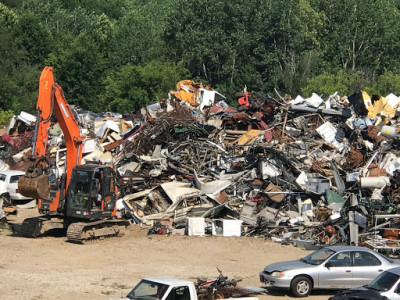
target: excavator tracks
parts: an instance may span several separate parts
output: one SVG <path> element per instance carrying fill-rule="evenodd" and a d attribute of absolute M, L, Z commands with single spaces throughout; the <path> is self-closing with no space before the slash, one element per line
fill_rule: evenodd
<path fill-rule="evenodd" d="M 98 220 L 100 221 L 88 222 L 76 222 L 72 223 L 68 226 L 67 233 L 67 241 L 69 242 L 83 244 L 89 241 L 93 241 L 106 238 L 115 237 L 120 237 L 124 235 L 126 227 L 129 223 L 124 220 Z"/>
<path fill-rule="evenodd" d="M 33 217 L 24 219 L 22 223 L 8 223 L 14 235 L 19 236 L 25 237 L 34 238 L 49 234 L 53 230 L 65 230 L 64 221 L 63 217 L 57 216 L 53 216 L 49 217 Z"/>

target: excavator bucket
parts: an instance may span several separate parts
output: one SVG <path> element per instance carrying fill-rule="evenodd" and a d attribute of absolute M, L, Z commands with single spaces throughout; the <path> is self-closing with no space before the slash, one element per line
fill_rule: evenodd
<path fill-rule="evenodd" d="M 19 193 L 26 197 L 37 199 L 50 199 L 50 192 L 48 176 L 46 175 L 39 175 L 39 176 L 32 178 L 25 176 L 21 176 L 18 181 L 18 187 Z"/>

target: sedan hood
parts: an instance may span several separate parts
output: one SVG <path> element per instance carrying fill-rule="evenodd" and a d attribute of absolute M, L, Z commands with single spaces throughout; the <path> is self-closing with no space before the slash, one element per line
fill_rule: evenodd
<path fill-rule="evenodd" d="M 328 299 L 333 300 L 351 300 L 355 299 L 372 300 L 382 300 L 387 299 L 387 298 L 383 296 L 377 291 L 372 289 L 368 289 L 364 287 L 359 287 L 348 290 L 339 292 L 334 296 Z"/>
<path fill-rule="evenodd" d="M 315 267 L 314 265 L 308 264 L 298 260 L 294 260 L 292 261 L 288 261 L 271 264 L 265 267 L 264 270 L 266 272 L 280 271 L 284 271 L 290 269 L 297 269 L 304 268 Z"/>

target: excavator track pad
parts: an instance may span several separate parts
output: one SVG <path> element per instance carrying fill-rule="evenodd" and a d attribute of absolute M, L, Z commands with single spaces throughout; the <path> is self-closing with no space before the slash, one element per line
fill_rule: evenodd
<path fill-rule="evenodd" d="M 98 220 L 100 221 L 86 222 L 75 222 L 70 224 L 67 230 L 67 241 L 69 242 L 83 244 L 89 241 L 93 241 L 106 238 L 115 237 L 120 237 L 125 234 L 126 226 L 129 225 L 129 222 L 125 220 Z"/>

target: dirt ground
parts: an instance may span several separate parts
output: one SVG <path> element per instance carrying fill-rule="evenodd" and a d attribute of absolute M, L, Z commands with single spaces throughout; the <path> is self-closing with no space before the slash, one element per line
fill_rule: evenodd
<path fill-rule="evenodd" d="M 281 245 L 268 240 L 249 237 L 220 237 L 208 236 L 200 237 L 147 235 L 147 228 L 143 228 L 139 225 L 132 225 L 124 237 L 103 240 L 83 245 L 67 243 L 65 237 L 49 236 L 33 239 L 12 236 L 10 231 L 4 228 L 0 229 L 0 280 L 1 284 L 0 299 L 110 299 L 124 297 L 143 276 L 171 276 L 196 281 L 198 277 L 212 279 L 218 275 L 217 266 L 229 278 L 242 279 L 239 286 L 253 286 L 262 287 L 258 275 L 265 265 L 284 260 L 296 259 L 306 255 L 310 252 L 288 245 Z M 261 299 L 288 299 L 292 297 L 283 292 L 273 291 L 259 297 Z M 307 299 L 328 299 L 333 292 L 323 291 L 314 293 Z M 23 213 L 19 213 L 18 219 L 23 217 Z M 36 209 L 25 210 L 31 212 Z"/>

